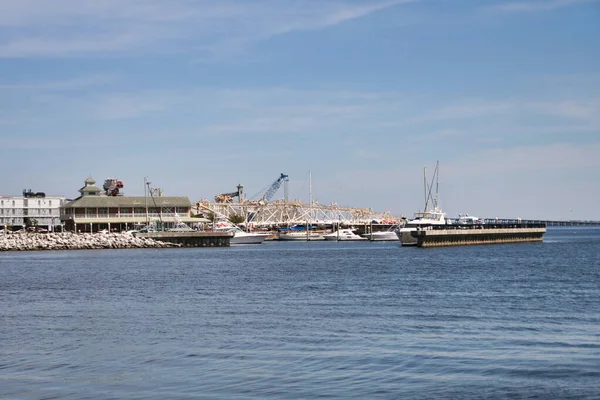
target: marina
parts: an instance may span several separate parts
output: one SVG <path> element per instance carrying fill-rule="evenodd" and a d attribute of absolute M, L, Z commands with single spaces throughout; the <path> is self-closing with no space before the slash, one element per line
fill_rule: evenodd
<path fill-rule="evenodd" d="M 432 179 L 428 183 L 426 166 L 423 173 L 424 201 L 423 211 L 417 211 L 412 219 L 366 208 L 341 206 L 336 203 L 320 204 L 312 198 L 312 178 L 309 174 L 309 203 L 288 199 L 289 175 L 282 173 L 268 187 L 249 199 L 245 194 L 243 185 L 237 184 L 236 191 L 214 195 L 214 201 L 202 199 L 192 204 L 186 196 L 163 196 L 162 189 L 151 186 L 151 182 L 144 178 L 144 196 L 125 196 L 123 180 L 108 177 L 100 188 L 92 177 L 87 178 L 76 199 L 67 201 L 65 197 L 49 197 L 43 192 L 24 190 L 22 201 L 13 209 L 6 208 L 15 200 L 1 201 L 2 215 L 13 214 L 29 217 L 4 219 L 3 233 L 22 232 L 71 232 L 83 234 L 131 232 L 141 238 L 146 238 L 182 247 L 225 247 L 238 244 L 260 244 L 266 241 L 397 241 L 403 246 L 427 247 L 542 241 L 546 226 L 592 226 L 600 223 L 596 221 L 545 221 L 497 218 L 492 219 L 478 218 L 468 214 L 461 214 L 456 218 L 449 218 L 441 208 L 438 194 L 440 162 L 434 168 Z M 27 208 L 45 202 L 54 207 L 52 218 L 41 219 Z M 276 193 L 283 187 L 283 198 L 276 199 Z M 37 218 L 49 225 L 37 226 Z"/>

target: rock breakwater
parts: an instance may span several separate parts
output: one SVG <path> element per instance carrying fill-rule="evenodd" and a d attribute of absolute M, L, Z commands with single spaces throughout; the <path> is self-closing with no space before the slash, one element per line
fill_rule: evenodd
<path fill-rule="evenodd" d="M 67 232 L 61 233 L 22 233 L 0 234 L 0 251 L 20 251 L 43 250 L 72 250 L 95 249 L 119 249 L 179 247 L 179 245 L 155 240 L 148 238 L 138 238 L 132 235 L 123 233 L 86 233 L 82 234 Z"/>

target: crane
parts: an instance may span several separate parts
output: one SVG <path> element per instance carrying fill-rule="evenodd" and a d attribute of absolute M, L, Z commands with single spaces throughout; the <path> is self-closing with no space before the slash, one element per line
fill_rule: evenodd
<path fill-rule="evenodd" d="M 219 194 L 215 197 L 215 201 L 219 203 L 232 203 L 234 197 L 238 197 L 238 200 L 242 200 L 243 186 L 244 185 L 238 184 L 236 192 L 224 193 Z"/>
<path fill-rule="evenodd" d="M 279 178 L 276 179 L 269 187 L 261 198 L 260 200 L 267 202 L 271 200 L 274 195 L 280 187 L 283 181 L 287 183 L 289 179 L 288 175 L 281 173 Z M 284 185 L 284 198 L 287 202 L 287 185 Z"/>

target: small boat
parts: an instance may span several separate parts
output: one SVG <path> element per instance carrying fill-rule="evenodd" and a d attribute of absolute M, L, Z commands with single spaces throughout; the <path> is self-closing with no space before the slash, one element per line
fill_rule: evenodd
<path fill-rule="evenodd" d="M 310 225 L 297 225 L 287 228 L 281 228 L 278 233 L 278 240 L 311 241 L 324 240 L 323 233 L 322 231 L 313 230 L 314 226 Z"/>
<path fill-rule="evenodd" d="M 324 240 L 324 235 L 320 233 L 316 232 L 306 231 L 307 230 L 301 231 L 293 230 L 291 231 L 283 231 L 279 232 L 279 236 L 278 240 L 283 240 L 292 241 L 290 240 L 299 241 L 309 241 Z"/>
<path fill-rule="evenodd" d="M 388 230 L 363 234 L 363 237 L 372 241 L 394 241 L 398 240 L 398 236 L 397 236 L 396 232 L 399 228 L 399 224 L 393 224 Z"/>
<path fill-rule="evenodd" d="M 230 245 L 245 244 L 262 244 L 269 234 L 262 233 L 258 233 L 246 232 L 236 226 L 226 226 L 224 227 L 217 227 L 214 231 L 225 232 L 231 232 L 235 234 L 230 240 Z"/>
<path fill-rule="evenodd" d="M 347 229 L 339 229 L 331 233 L 324 235 L 325 240 L 336 241 L 363 241 L 368 239 L 355 233 L 355 230 L 346 228 Z"/>
<path fill-rule="evenodd" d="M 483 224 L 486 222 L 482 219 L 478 218 L 478 217 L 467 214 L 459 214 L 459 218 L 453 221 L 454 224 L 459 225 L 476 225 Z"/>

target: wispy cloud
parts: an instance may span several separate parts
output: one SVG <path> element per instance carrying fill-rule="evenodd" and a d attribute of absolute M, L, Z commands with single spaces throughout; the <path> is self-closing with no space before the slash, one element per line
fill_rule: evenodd
<path fill-rule="evenodd" d="M 75 2 L 67 0 L 46 1 L 42 0 L 7 0 L 0 3 L 0 52 L 0 57 L 69 57 L 85 55 L 94 55 L 190 51 L 228 52 L 233 47 L 246 46 L 255 42 L 290 32 L 322 29 L 367 16 L 372 13 L 405 3 L 410 3 L 420 0 L 390 0 L 377 2 L 340 0 L 324 0 L 319 2 L 304 0 L 283 1 L 267 0 L 248 2 L 239 2 L 228 0 L 201 0 L 193 1 L 175 0 L 167 2 L 156 0 L 132 0 L 125 2 L 113 0 L 92 1 L 86 0 Z"/>
<path fill-rule="evenodd" d="M 395 92 L 384 93 L 352 91 L 297 90 L 286 88 L 269 88 L 244 90 L 197 88 L 133 91 L 120 89 L 91 92 L 83 90 L 64 91 L 63 87 L 86 83 L 85 77 L 69 81 L 52 83 L 41 91 L 15 92 L 0 114 L 7 126 L 35 128 L 43 121 L 44 131 L 68 122 L 69 129 L 60 129 L 65 145 L 76 132 L 107 130 L 126 133 L 128 139 L 143 138 L 150 141 L 153 133 L 163 139 L 165 135 L 180 139 L 227 137 L 241 139 L 252 137 L 267 144 L 275 136 L 296 139 L 327 139 L 336 141 L 336 150 L 351 152 L 359 159 L 369 159 L 368 151 L 353 151 L 381 138 L 387 143 L 378 147 L 380 154 L 393 154 L 397 146 L 419 148 L 430 143 L 437 143 L 448 148 L 474 148 L 509 147 L 516 143 L 530 142 L 544 136 L 546 141 L 554 142 L 567 135 L 581 134 L 582 139 L 600 131 L 600 97 L 555 97 L 540 99 L 480 98 L 449 99 L 413 96 Z M 30 119 L 31 112 L 39 117 L 34 120 Z M 359 144 L 355 138 L 368 140 Z"/>
<path fill-rule="evenodd" d="M 548 10 L 565 7 L 578 5 L 588 3 L 598 2 L 598 0 L 533 0 L 531 1 L 511 2 L 495 5 L 490 7 L 491 10 L 509 12 L 531 12 Z"/>
<path fill-rule="evenodd" d="M 5 83 L 0 82 L 0 90 L 25 90 L 46 91 L 44 90 L 55 91 L 77 89 L 93 86 L 102 86 L 113 82 L 116 80 L 117 76 L 113 74 L 100 74 L 96 75 L 92 75 L 76 77 L 62 80 L 49 80 L 41 82 Z"/>

